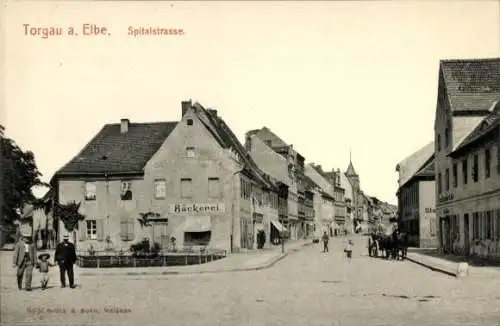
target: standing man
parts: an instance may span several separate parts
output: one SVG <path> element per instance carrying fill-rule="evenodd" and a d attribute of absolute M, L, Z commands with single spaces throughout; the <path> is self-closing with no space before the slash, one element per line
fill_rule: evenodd
<path fill-rule="evenodd" d="M 323 245 L 324 243 L 324 248 L 323 252 L 329 252 L 328 246 L 329 236 L 328 236 L 326 231 L 324 231 L 324 233 L 322 237 Z"/>
<path fill-rule="evenodd" d="M 55 256 L 54 260 L 58 263 L 60 271 L 60 275 L 61 287 L 64 288 L 66 287 L 66 282 L 65 278 L 67 272 L 68 275 L 70 288 L 75 288 L 74 281 L 74 277 L 73 266 L 76 262 L 77 259 L 76 254 L 75 246 L 69 242 L 69 236 L 64 234 L 63 241 L 56 246 Z"/>
<path fill-rule="evenodd" d="M 16 268 L 17 266 L 17 274 L 16 272 L 18 289 L 22 291 L 22 286 L 23 276 L 25 276 L 25 291 L 31 291 L 32 275 L 33 271 L 36 261 L 36 248 L 32 241 L 30 236 L 21 236 L 19 240 L 15 246 L 13 260 L 13 267 Z"/>

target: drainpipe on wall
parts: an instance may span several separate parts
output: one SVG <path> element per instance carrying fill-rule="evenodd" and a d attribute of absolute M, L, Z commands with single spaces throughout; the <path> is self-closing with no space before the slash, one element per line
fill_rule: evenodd
<path fill-rule="evenodd" d="M 237 199 L 238 201 L 239 192 L 237 186 L 237 179 L 236 175 L 242 172 L 244 170 L 242 169 L 237 171 L 232 174 L 233 190 L 233 196 L 234 194 L 232 205 L 231 223 L 230 244 L 230 252 L 233 253 L 234 251 L 234 221 L 236 212 L 236 208 L 235 206 Z"/>

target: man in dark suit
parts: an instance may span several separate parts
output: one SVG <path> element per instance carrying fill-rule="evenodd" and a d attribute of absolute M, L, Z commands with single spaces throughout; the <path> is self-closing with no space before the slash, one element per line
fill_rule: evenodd
<path fill-rule="evenodd" d="M 77 259 L 75 247 L 72 243 L 69 242 L 69 236 L 65 235 L 62 242 L 57 245 L 55 253 L 55 261 L 59 264 L 60 274 L 61 287 L 64 288 L 66 287 L 66 282 L 65 278 L 67 272 L 68 275 L 70 288 L 75 288 L 74 281 L 74 277 L 73 266 L 76 262 Z"/>
<path fill-rule="evenodd" d="M 13 260 L 13 267 L 17 269 L 17 274 L 16 272 L 18 289 L 22 291 L 22 287 L 23 275 L 25 279 L 25 291 L 31 291 L 32 275 L 34 267 L 36 263 L 36 248 L 32 241 L 30 236 L 21 236 L 19 240 L 15 246 Z"/>

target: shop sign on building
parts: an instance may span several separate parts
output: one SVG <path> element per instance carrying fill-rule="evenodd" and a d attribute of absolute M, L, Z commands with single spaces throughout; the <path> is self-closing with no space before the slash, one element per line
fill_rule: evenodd
<path fill-rule="evenodd" d="M 225 205 L 222 203 L 178 203 L 176 204 L 171 204 L 169 209 L 170 213 L 176 214 L 197 213 L 207 213 L 216 214 L 225 213 Z"/>

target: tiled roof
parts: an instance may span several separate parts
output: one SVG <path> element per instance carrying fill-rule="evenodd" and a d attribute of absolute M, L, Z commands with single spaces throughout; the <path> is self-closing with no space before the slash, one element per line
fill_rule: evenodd
<path fill-rule="evenodd" d="M 416 173 L 425 165 L 434 154 L 434 142 L 431 142 L 412 154 L 399 163 L 396 168 L 400 175 L 399 182 L 399 186 L 400 188 L 413 178 Z"/>
<path fill-rule="evenodd" d="M 475 111 L 488 110 L 492 103 L 500 97 L 500 58 L 491 58 L 487 59 L 441 60 L 440 67 L 442 72 L 446 89 L 451 107 L 452 111 L 459 111 L 470 110 Z"/>
<path fill-rule="evenodd" d="M 128 131 L 122 134 L 120 130 L 120 124 L 106 124 L 93 139 L 84 147 L 82 151 L 56 173 L 55 176 L 72 175 L 99 174 L 142 173 L 145 165 L 157 151 L 175 127 L 178 122 L 159 122 L 155 123 L 129 123 Z"/>
<path fill-rule="evenodd" d="M 491 113 L 482 120 L 470 134 L 465 137 L 465 138 L 456 148 L 450 155 L 451 156 L 458 154 L 478 141 L 479 139 L 493 131 L 500 123 L 500 102 L 497 102 Z"/>
<path fill-rule="evenodd" d="M 227 125 L 224 120 L 212 111 L 204 108 L 198 102 L 193 105 L 195 108 L 195 112 L 205 126 L 223 148 L 231 150 L 236 153 L 244 165 L 244 171 L 249 174 L 252 178 L 262 186 L 274 189 L 275 185 L 267 179 L 264 173 L 260 169 L 240 142 L 232 131 Z"/>

